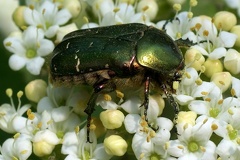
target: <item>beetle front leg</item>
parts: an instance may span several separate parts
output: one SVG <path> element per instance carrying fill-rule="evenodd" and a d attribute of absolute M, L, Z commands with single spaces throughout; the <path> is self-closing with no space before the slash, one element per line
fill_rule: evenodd
<path fill-rule="evenodd" d="M 98 95 L 104 93 L 108 93 L 114 91 L 116 88 L 115 84 L 111 82 L 107 83 L 100 83 L 94 86 L 94 91 L 89 100 L 86 108 L 84 111 L 88 116 L 87 119 L 87 142 L 92 143 L 90 140 L 90 132 L 91 120 L 92 120 L 91 116 L 95 109 L 94 110 L 95 105 Z"/>

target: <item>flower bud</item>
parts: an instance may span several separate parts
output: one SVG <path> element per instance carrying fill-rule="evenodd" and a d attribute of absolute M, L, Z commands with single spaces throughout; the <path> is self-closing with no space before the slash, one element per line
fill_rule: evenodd
<path fill-rule="evenodd" d="M 67 8 L 71 14 L 73 18 L 77 17 L 79 14 L 81 10 L 81 5 L 79 0 L 64 0 L 63 4 L 65 8 Z"/>
<path fill-rule="evenodd" d="M 200 70 L 202 66 L 205 61 L 205 59 L 203 55 L 196 49 L 195 48 L 191 48 L 187 50 L 185 54 L 185 64 L 190 66 L 191 67 L 192 67 L 198 71 Z"/>
<path fill-rule="evenodd" d="M 237 25 L 233 26 L 230 32 L 236 35 L 237 35 L 237 40 L 236 38 L 235 46 L 240 47 L 240 25 Z"/>
<path fill-rule="evenodd" d="M 195 112 L 191 111 L 182 111 L 180 112 L 179 112 L 177 120 L 177 127 L 176 125 L 178 133 L 178 134 L 182 134 L 189 126 L 194 126 L 196 122 L 195 122 L 197 115 Z"/>
<path fill-rule="evenodd" d="M 72 24 L 69 24 L 59 28 L 56 34 L 56 39 L 55 43 L 57 44 L 61 42 L 63 38 L 66 34 L 76 30 L 78 29 L 75 23 L 70 23 Z"/>
<path fill-rule="evenodd" d="M 182 111 L 180 113 L 179 111 L 177 122 L 178 120 L 178 124 L 187 124 L 185 123 L 192 125 L 192 126 L 195 125 L 195 120 L 197 116 L 197 114 L 195 112 L 191 111 L 186 112 Z"/>
<path fill-rule="evenodd" d="M 225 31 L 227 31 L 231 30 L 232 27 L 237 24 L 237 20 L 236 16 L 232 13 L 227 11 L 219 11 L 221 12 L 217 12 L 214 16 L 213 18 L 215 26 L 219 29 L 221 29 Z"/>
<path fill-rule="evenodd" d="M 234 74 L 236 74 L 240 73 L 240 53 L 234 49 L 229 49 L 226 54 L 225 58 L 224 59 L 224 67 L 229 71 Z"/>
<path fill-rule="evenodd" d="M 214 73 L 221 72 L 223 71 L 223 66 L 220 60 L 216 59 L 218 60 L 213 60 L 208 58 L 205 62 L 204 65 L 205 69 L 204 74 L 208 77 L 210 78 Z"/>
<path fill-rule="evenodd" d="M 104 139 L 104 145 L 105 149 L 108 154 L 118 156 L 122 156 L 126 153 L 128 145 L 127 144 L 125 140 L 121 137 L 117 135 L 112 135 Z"/>
<path fill-rule="evenodd" d="M 139 12 L 144 11 L 145 14 L 146 12 L 146 15 L 151 19 L 149 20 L 153 20 L 156 16 L 158 12 L 158 6 L 155 0 L 142 0 L 138 3 L 137 7 L 137 11 Z"/>
<path fill-rule="evenodd" d="M 13 20 L 18 27 L 20 28 L 27 25 L 26 21 L 25 20 L 23 14 L 24 14 L 24 10 L 28 7 L 24 6 L 20 6 L 16 8 L 12 16 L 13 18 Z"/>
<path fill-rule="evenodd" d="M 37 132 L 33 139 L 33 150 L 34 154 L 40 157 L 42 157 L 51 154 L 56 145 L 59 143 L 59 140 L 56 135 L 52 132 L 48 130 L 44 130 L 46 131 L 41 131 Z"/>
<path fill-rule="evenodd" d="M 231 84 L 232 78 L 231 74 L 228 72 L 221 72 L 213 74 L 212 78 L 211 76 L 211 81 L 215 83 L 220 89 L 221 87 L 222 92 L 224 92 L 229 88 Z"/>
<path fill-rule="evenodd" d="M 121 127 L 124 120 L 124 115 L 121 111 L 117 110 L 107 110 L 100 113 L 100 118 L 102 122 L 104 127 L 108 129 L 113 129 Z"/>
<path fill-rule="evenodd" d="M 32 101 L 37 103 L 40 99 L 46 96 L 46 90 L 47 86 L 46 82 L 40 79 L 35 79 L 37 80 L 34 80 L 28 83 L 25 88 L 25 93 L 27 98 Z"/>

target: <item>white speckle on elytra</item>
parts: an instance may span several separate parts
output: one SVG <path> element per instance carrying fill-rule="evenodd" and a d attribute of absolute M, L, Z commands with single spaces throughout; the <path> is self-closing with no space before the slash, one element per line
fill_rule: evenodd
<path fill-rule="evenodd" d="M 76 71 L 79 72 L 80 70 L 79 66 L 80 68 L 80 59 L 78 57 L 76 67 Z"/>

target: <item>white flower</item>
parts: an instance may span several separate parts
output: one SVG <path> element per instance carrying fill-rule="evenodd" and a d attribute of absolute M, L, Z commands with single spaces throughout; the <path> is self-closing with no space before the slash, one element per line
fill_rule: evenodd
<path fill-rule="evenodd" d="M 207 56 L 212 59 L 219 59 L 225 56 L 227 51 L 226 48 L 234 47 L 233 46 L 237 38 L 238 37 L 234 34 L 229 32 L 223 31 L 218 32 L 216 27 L 212 22 L 212 21 L 206 18 L 199 17 L 195 17 L 194 19 L 193 17 L 193 26 L 197 26 L 199 23 L 201 26 L 201 27 L 196 29 L 198 36 L 198 42 L 204 41 L 204 40 L 208 42 L 206 43 L 199 43 L 198 45 L 192 46 L 195 48 L 200 51 L 203 55 Z"/>
<path fill-rule="evenodd" d="M 174 39 L 178 39 L 180 38 L 185 39 L 189 38 L 188 39 L 194 42 L 196 42 L 196 35 L 191 31 L 192 23 L 191 19 L 188 16 L 188 12 L 182 12 L 177 15 L 176 16 L 173 21 L 169 22 L 163 21 L 158 22 L 157 25 L 158 28 L 166 29 L 166 33 Z M 163 28 L 165 23 L 166 23 L 166 25 L 165 28 Z"/>
<path fill-rule="evenodd" d="M 5 141 L 2 146 L 1 150 L 2 158 L 0 155 L 0 159 L 3 160 L 17 159 L 22 160 L 27 160 L 32 153 L 32 145 L 31 140 L 28 136 L 23 134 L 19 135 L 15 135 L 15 138 L 10 138 Z"/>
<path fill-rule="evenodd" d="M 85 126 L 85 128 L 80 131 L 78 135 L 74 132 L 68 132 L 64 137 L 62 149 L 62 153 L 69 155 L 64 159 L 67 160 L 85 160 L 89 159 L 102 160 L 107 160 L 111 158 L 113 156 L 108 155 L 106 152 L 102 143 L 101 144 L 97 144 L 96 136 L 95 135 L 90 133 L 92 135 L 91 138 L 91 143 L 85 142 L 87 141 L 86 134 L 87 131 Z"/>
<path fill-rule="evenodd" d="M 131 5 L 127 3 L 120 3 L 117 5 L 113 3 L 115 2 L 108 0 L 110 1 L 96 1 L 96 2 L 92 4 L 93 10 L 98 12 L 100 12 L 95 14 L 101 14 L 101 20 L 99 24 L 100 26 L 104 26 L 118 24 L 139 22 L 137 23 L 143 23 L 148 25 L 152 24 L 154 24 L 149 21 L 149 17 L 143 12 L 136 13 L 135 10 L 134 6 Z"/>
<path fill-rule="evenodd" d="M 226 112 L 223 118 L 221 119 L 226 120 L 218 123 L 216 123 L 218 127 L 216 131 L 214 132 L 217 134 L 221 137 L 223 138 L 217 147 L 217 152 L 220 156 L 221 158 L 236 159 L 240 154 L 239 139 L 240 141 L 240 124 L 239 120 L 240 116 L 240 103 L 239 99 L 238 99 L 230 97 L 226 99 L 225 106 Z"/>
<path fill-rule="evenodd" d="M 124 122 L 126 130 L 130 133 L 135 133 L 133 139 L 132 144 L 132 148 L 137 158 L 140 159 L 140 157 L 147 159 L 153 156 L 157 156 L 158 158 L 163 157 L 161 158 L 166 158 L 166 150 L 164 150 L 164 144 L 169 140 L 170 136 L 170 130 L 172 129 L 173 125 L 172 121 L 166 118 L 162 117 L 157 118 L 157 122 L 158 130 L 156 131 L 152 130 L 152 128 L 150 128 L 145 120 L 141 118 L 138 114 L 128 114 L 125 119 Z"/>
<path fill-rule="evenodd" d="M 72 104 L 76 105 L 77 102 L 72 103 L 72 101 L 70 98 L 74 97 L 74 94 L 70 94 L 74 89 L 58 88 L 55 89 L 50 86 L 48 88 L 48 96 L 50 97 L 45 97 L 40 100 L 37 106 L 37 111 L 36 113 L 30 112 L 28 112 L 28 119 L 25 120 L 25 123 L 21 123 L 24 125 L 20 125 L 16 126 L 18 132 L 23 133 L 25 133 L 34 136 L 35 133 L 39 131 L 45 131 L 46 129 L 50 131 L 58 136 L 58 138 L 63 138 L 63 137 L 67 132 L 72 131 L 79 125 L 80 125 L 80 119 L 76 114 L 72 112 Z M 66 104 L 62 102 L 66 102 L 68 104 Z M 69 98 L 70 100 L 67 99 Z"/>
<path fill-rule="evenodd" d="M 30 104 L 29 104 L 22 106 L 21 105 L 21 101 L 20 99 L 22 95 L 22 91 L 18 92 L 18 104 L 17 109 L 13 102 L 12 97 L 12 91 L 11 89 L 7 89 L 7 93 L 10 98 L 11 102 L 11 104 L 4 104 L 0 106 L 0 129 L 8 133 L 16 133 L 15 125 L 20 124 L 23 122 L 21 121 L 16 121 L 16 119 L 23 119 L 25 118 L 21 116 L 31 107 Z"/>
<path fill-rule="evenodd" d="M 42 28 L 46 37 L 51 38 L 56 35 L 58 29 L 60 25 L 62 25 L 69 21 L 69 20 L 71 17 L 71 16 L 70 12 L 66 9 L 64 9 L 58 10 L 58 8 L 57 4 L 55 4 L 49 1 L 45 1 L 40 6 L 35 9 L 27 8 L 26 9 L 24 13 L 24 17 L 27 24 L 38 27 Z"/>
<path fill-rule="evenodd" d="M 44 35 L 42 30 L 38 29 L 35 27 L 29 27 L 22 33 L 23 34 L 19 33 L 14 34 L 16 35 L 10 36 L 4 40 L 4 44 L 6 48 L 7 49 L 14 54 L 10 57 L 9 62 L 10 67 L 14 70 L 19 70 L 25 66 L 30 73 L 34 75 L 38 75 L 45 61 L 42 57 L 47 55 L 51 53 L 54 47 L 54 45 L 50 40 L 44 39 Z"/>
<path fill-rule="evenodd" d="M 193 68 L 188 68 L 185 70 L 185 74 L 183 76 L 182 81 L 181 81 L 177 90 L 176 98 L 177 102 L 181 105 L 185 105 L 189 103 L 191 101 L 196 97 L 195 92 L 196 92 L 196 88 L 198 85 L 197 86 L 196 81 L 198 78 L 199 77 L 197 71 Z"/>
<path fill-rule="evenodd" d="M 240 151 L 239 144 L 235 144 L 237 143 L 229 140 L 223 139 L 218 145 L 216 151 L 216 152 L 220 157 L 222 159 L 232 160 L 236 160 L 238 159 L 240 155 Z"/>
<path fill-rule="evenodd" d="M 186 129 L 179 135 L 177 140 L 170 140 L 169 144 L 168 145 L 168 153 L 172 156 L 177 157 L 180 159 L 186 159 L 197 160 L 201 159 L 216 160 L 216 155 L 215 150 L 216 146 L 213 142 L 209 140 L 212 133 L 211 127 L 211 123 L 206 119 L 198 121 L 197 122 L 195 126 L 188 125 Z"/>

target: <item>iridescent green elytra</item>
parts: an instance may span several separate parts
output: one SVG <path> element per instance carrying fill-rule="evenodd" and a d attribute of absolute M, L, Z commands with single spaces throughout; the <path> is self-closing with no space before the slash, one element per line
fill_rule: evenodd
<path fill-rule="evenodd" d="M 91 97 L 85 110 L 88 115 L 88 135 L 90 131 L 89 129 L 91 116 L 94 110 L 95 102 L 98 95 L 102 93 L 110 92 L 116 89 L 133 88 L 145 87 L 144 93 L 145 97 L 143 104 L 145 108 L 145 117 L 147 116 L 149 85 L 151 83 L 158 89 L 163 90 L 177 113 L 178 111 L 178 107 L 171 95 L 173 81 L 178 81 L 181 77 L 184 66 L 184 62 L 182 54 L 175 41 L 166 34 L 165 32 L 151 26 L 147 26 L 143 24 L 134 23 L 130 24 L 126 24 L 95 28 L 80 30 L 72 32 L 67 35 L 63 38 L 62 42 L 57 45 L 53 52 L 50 68 L 52 82 L 58 85 L 66 85 L 87 84 L 93 86 L 94 92 Z M 88 136 L 87 141 L 90 141 Z"/>

